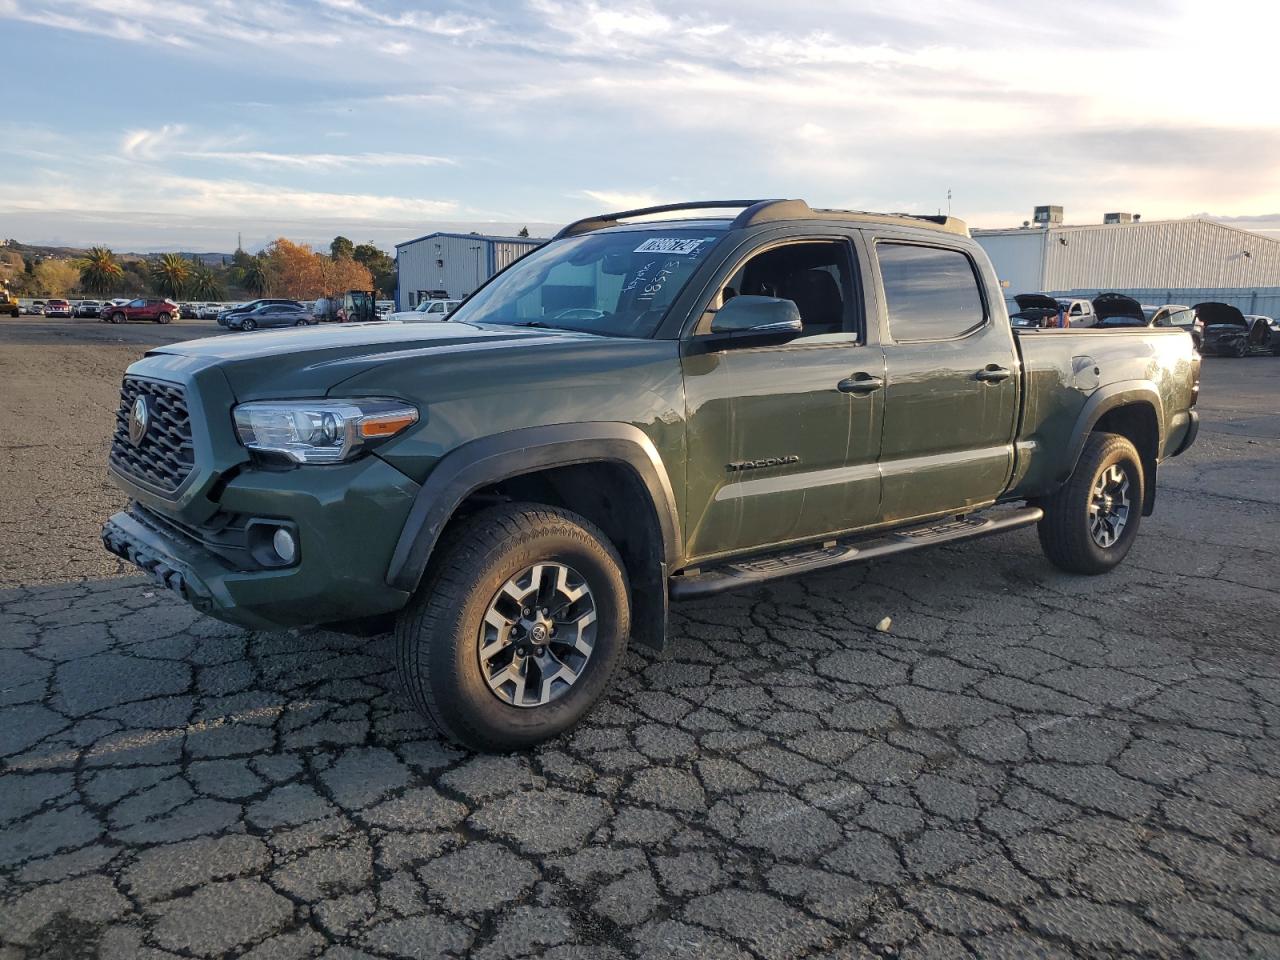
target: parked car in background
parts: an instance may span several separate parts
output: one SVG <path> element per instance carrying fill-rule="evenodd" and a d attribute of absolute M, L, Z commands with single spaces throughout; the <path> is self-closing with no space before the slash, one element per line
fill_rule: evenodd
<path fill-rule="evenodd" d="M 111 323 L 121 323 L 135 321 L 148 321 L 165 324 L 180 317 L 180 307 L 175 301 L 165 298 L 139 298 L 129 301 L 113 305 L 103 312 L 102 318 Z"/>
<path fill-rule="evenodd" d="M 1201 350 L 1203 339 L 1203 324 L 1194 307 L 1176 304 L 1166 304 L 1155 309 L 1151 316 L 1151 325 L 1157 327 L 1170 326 L 1182 329 L 1190 334 L 1197 349 Z"/>
<path fill-rule="evenodd" d="M 72 315 L 77 318 L 98 318 L 102 304 L 98 301 L 94 300 L 84 300 L 76 304 Z"/>
<path fill-rule="evenodd" d="M 1206 302 L 1195 305 L 1195 309 L 1204 326 L 1204 341 L 1203 352 L 1207 355 L 1242 357 L 1251 354 L 1268 354 L 1280 356 L 1280 329 L 1270 317 L 1255 315 L 1246 316 L 1237 307 L 1221 302 Z"/>
<path fill-rule="evenodd" d="M 375 302 L 375 313 L 380 318 L 385 318 L 390 314 L 395 312 L 395 305 L 394 301 L 386 300 L 379 300 Z"/>
<path fill-rule="evenodd" d="M 46 301 L 44 312 L 45 317 L 72 318 L 72 308 L 69 300 L 58 298 Z"/>
<path fill-rule="evenodd" d="M 182 318 L 194 319 L 198 317 L 200 309 L 203 307 L 203 304 L 192 302 L 180 302 L 179 307 Z"/>
<path fill-rule="evenodd" d="M 1018 294 L 1013 299 L 1012 308 L 1009 313 L 1011 325 L 1018 329 L 1027 329 L 1059 327 L 1064 325 L 1062 307 L 1056 299 L 1047 295 L 1046 294 Z"/>
<path fill-rule="evenodd" d="M 264 303 L 247 312 L 229 314 L 218 318 L 219 325 L 235 330 L 250 331 L 260 328 L 312 325 L 318 323 L 309 309 L 295 302 L 286 303 Z"/>
<path fill-rule="evenodd" d="M 249 313 L 261 306 L 268 305 L 283 305 L 290 306 L 300 309 L 306 309 L 298 300 L 279 298 L 262 298 L 233 306 L 218 313 L 216 320 L 221 326 L 228 326 L 223 319 L 230 320 Z"/>
<path fill-rule="evenodd" d="M 1095 318 L 1091 326 L 1097 328 L 1132 327 L 1150 327 L 1150 317 L 1156 308 L 1143 305 L 1130 296 L 1114 292 L 1102 293 L 1092 301 Z"/>
<path fill-rule="evenodd" d="M 227 310 L 227 305 L 220 303 L 206 303 L 198 311 L 197 318 L 201 320 L 216 320 L 222 311 Z"/>
<path fill-rule="evenodd" d="M 461 300 L 427 300 L 421 302 L 414 310 L 390 313 L 383 319 L 398 321 L 424 321 L 433 322 L 444 321 L 460 304 Z"/>
<path fill-rule="evenodd" d="M 23 313 L 34 316 L 44 316 L 44 311 L 45 301 L 41 300 L 32 300 L 27 306 L 23 308 Z"/>

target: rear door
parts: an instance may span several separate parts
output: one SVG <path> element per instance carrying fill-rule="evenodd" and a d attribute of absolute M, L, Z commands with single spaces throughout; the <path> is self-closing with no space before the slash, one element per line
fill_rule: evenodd
<path fill-rule="evenodd" d="M 691 338 L 681 345 L 686 392 L 688 449 L 686 539 L 689 556 L 704 558 L 804 540 L 875 523 L 879 508 L 880 482 L 877 465 L 882 407 L 883 358 L 878 346 L 866 337 L 861 275 L 852 232 L 819 235 L 793 231 L 788 235 L 757 241 L 741 250 L 718 270 Z M 795 300 L 804 325 L 803 334 L 728 340 L 709 331 L 715 310 L 739 293 Z"/>
<path fill-rule="evenodd" d="M 881 521 L 893 522 L 963 510 L 994 502 L 1006 488 L 1012 473 L 1020 378 L 1012 334 L 984 293 L 998 288 L 988 265 L 977 263 L 963 238 L 910 232 L 868 232 L 865 236 L 876 267 L 874 281 L 879 301 L 878 318 L 886 365 L 885 414 L 880 460 L 883 482 Z"/>

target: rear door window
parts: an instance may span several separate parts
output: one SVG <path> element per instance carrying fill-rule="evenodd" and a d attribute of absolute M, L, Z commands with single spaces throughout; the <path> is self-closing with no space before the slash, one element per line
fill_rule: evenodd
<path fill-rule="evenodd" d="M 876 250 L 883 285 L 891 335 L 896 341 L 923 341 L 952 339 L 963 336 L 982 326 L 987 318 L 974 265 L 967 255 L 957 250 L 908 243 L 878 242 Z"/>

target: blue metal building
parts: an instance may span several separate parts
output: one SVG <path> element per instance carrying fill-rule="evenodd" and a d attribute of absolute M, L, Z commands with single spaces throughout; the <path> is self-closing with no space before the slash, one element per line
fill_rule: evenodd
<path fill-rule="evenodd" d="M 396 301 L 398 310 L 410 310 L 424 299 L 429 299 L 435 291 L 444 291 L 448 297 L 456 299 L 467 296 L 491 276 L 518 258 L 546 241 L 534 238 L 508 237 L 463 233 L 435 232 L 396 245 L 398 280 Z"/>

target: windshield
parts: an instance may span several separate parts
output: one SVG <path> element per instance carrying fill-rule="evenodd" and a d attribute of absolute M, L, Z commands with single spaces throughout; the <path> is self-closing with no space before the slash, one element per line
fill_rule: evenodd
<path fill-rule="evenodd" d="M 523 258 L 493 280 L 450 317 L 457 322 L 553 327 L 614 336 L 651 337 L 683 286 L 724 233 L 704 226 L 696 229 L 667 227 L 588 234 L 550 243 Z"/>

